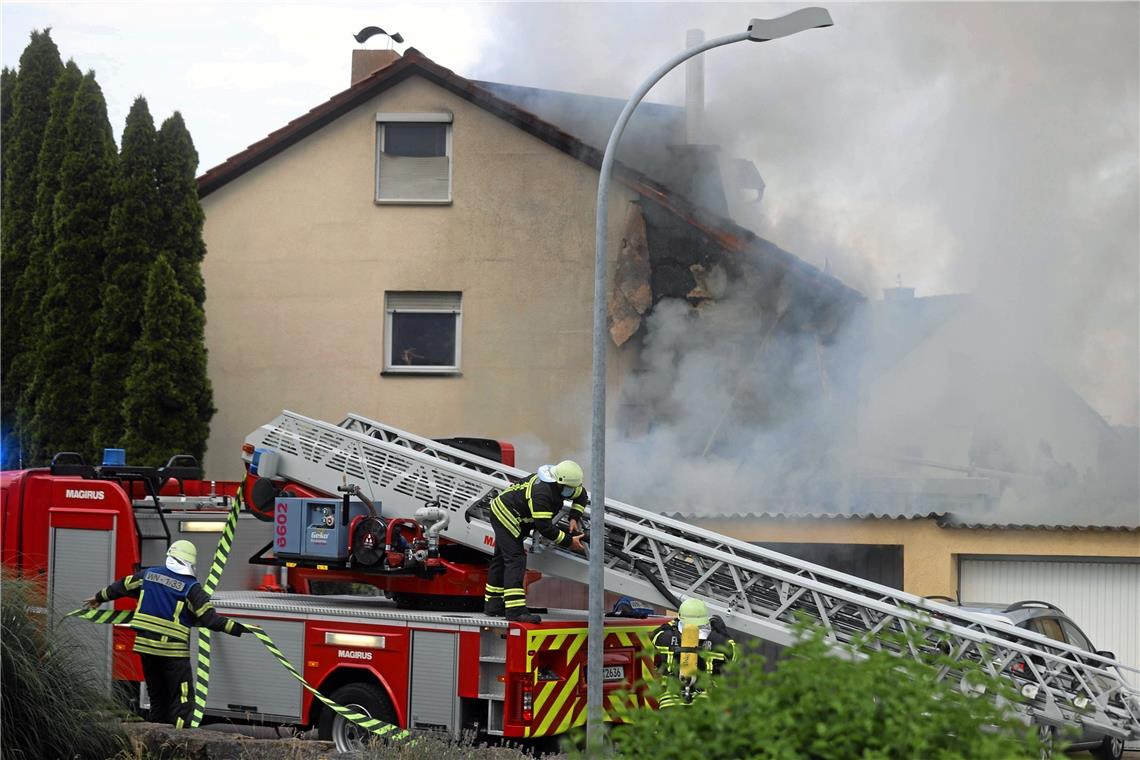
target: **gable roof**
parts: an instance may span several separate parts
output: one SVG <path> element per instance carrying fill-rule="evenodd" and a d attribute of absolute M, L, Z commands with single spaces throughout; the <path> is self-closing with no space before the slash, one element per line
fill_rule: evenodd
<path fill-rule="evenodd" d="M 604 148 L 626 101 L 622 99 L 476 80 L 475 84 L 543 120 L 558 125 L 594 148 Z M 656 180 L 667 182 L 669 176 L 667 163 L 673 158 L 660 147 L 684 142 L 685 111 L 682 107 L 646 101 L 642 101 L 632 115 L 617 149 L 616 159 Z"/>
<path fill-rule="evenodd" d="M 204 197 L 251 170 L 388 89 L 413 76 L 419 76 L 472 103 L 593 168 L 600 169 L 603 152 L 574 135 L 495 94 L 486 87 L 460 76 L 436 63 L 414 48 L 408 48 L 400 59 L 378 70 L 198 177 L 199 196 Z M 658 205 L 729 252 L 759 251 L 775 264 L 844 302 L 863 301 L 862 294 L 829 275 L 765 240 L 738 224 L 699 207 L 638 171 L 617 161 L 613 178 L 642 197 Z"/>

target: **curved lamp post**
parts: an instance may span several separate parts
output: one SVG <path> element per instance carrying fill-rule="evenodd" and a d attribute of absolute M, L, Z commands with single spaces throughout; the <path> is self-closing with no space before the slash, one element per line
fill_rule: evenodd
<path fill-rule="evenodd" d="M 608 223 L 608 198 L 617 144 L 634 110 L 651 88 L 671 70 L 688 59 L 710 49 L 742 41 L 763 42 L 788 36 L 808 29 L 832 26 L 833 22 L 827 9 L 813 7 L 799 10 L 775 19 L 752 19 L 746 31 L 709 40 L 677 54 L 653 72 L 629 98 L 610 135 L 600 168 L 596 212 L 596 251 L 594 291 L 591 455 L 591 516 L 589 570 L 589 616 L 587 682 L 587 743 L 594 752 L 601 748 L 603 723 L 602 694 L 604 569 L 605 435 L 605 392 L 606 360 L 605 325 L 606 239 Z"/>

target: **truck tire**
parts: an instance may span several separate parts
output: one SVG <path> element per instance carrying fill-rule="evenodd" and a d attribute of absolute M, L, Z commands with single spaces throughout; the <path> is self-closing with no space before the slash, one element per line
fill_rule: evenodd
<path fill-rule="evenodd" d="M 379 686 L 371 683 L 358 682 L 344 685 L 337 689 L 329 696 L 335 703 L 388 723 L 397 724 L 396 712 L 387 695 Z M 327 707 L 323 706 L 318 724 L 318 732 L 320 740 L 333 741 L 339 752 L 354 752 L 362 750 L 368 743 L 371 737 L 368 731 L 347 720 Z"/>

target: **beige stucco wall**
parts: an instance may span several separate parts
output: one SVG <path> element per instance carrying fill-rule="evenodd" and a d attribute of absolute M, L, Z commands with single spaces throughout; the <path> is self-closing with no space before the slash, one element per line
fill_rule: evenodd
<path fill-rule="evenodd" d="M 695 522 L 703 527 L 746 541 L 763 542 L 897 545 L 903 548 L 903 590 L 920 596 L 935 595 L 956 596 L 958 557 L 962 555 L 1004 556 L 1111 557 L 1140 558 L 1140 531 L 1118 531 L 941 528 L 933 519 L 832 519 L 798 520 L 751 518 L 740 520 L 707 520 Z"/>
<path fill-rule="evenodd" d="M 474 435 L 512 440 L 519 449 L 521 466 L 533 466 L 545 459 L 588 452 L 590 396 L 596 171 L 468 102 L 418 77 L 411 77 L 204 198 L 206 257 L 202 266 L 208 291 L 206 339 L 217 414 L 213 420 L 205 466 L 211 478 L 235 477 L 240 471 L 239 448 L 247 434 L 285 408 L 335 422 L 351 411 L 427 436 Z M 378 205 L 374 204 L 375 113 L 443 111 L 453 112 L 453 204 L 444 206 Z M 385 290 L 463 291 L 462 377 L 382 377 Z M 630 193 L 616 184 L 611 207 L 610 261 L 612 266 Z M 609 376 L 612 390 L 628 357 L 610 347 Z"/>

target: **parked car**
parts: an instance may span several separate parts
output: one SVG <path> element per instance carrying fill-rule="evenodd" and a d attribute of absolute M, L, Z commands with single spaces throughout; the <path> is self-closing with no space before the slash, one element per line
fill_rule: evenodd
<path fill-rule="evenodd" d="M 1096 649 L 1081 628 L 1059 608 L 1047 602 L 1031 600 L 1018 602 L 1004 607 L 978 604 L 960 604 L 961 609 L 995 618 L 1012 625 L 1029 630 L 1046 637 L 1107 658 L 1116 659 L 1115 653 Z M 1087 750 L 1102 760 L 1120 760 L 1124 752 L 1124 740 L 1086 728 L 1085 733 L 1072 739 L 1068 749 L 1073 752 Z"/>

